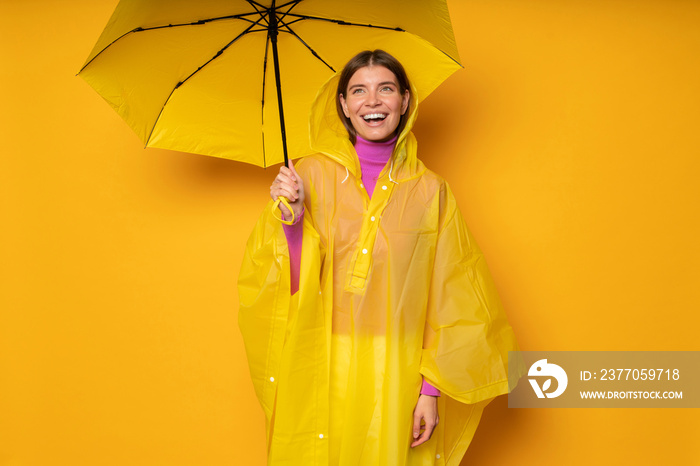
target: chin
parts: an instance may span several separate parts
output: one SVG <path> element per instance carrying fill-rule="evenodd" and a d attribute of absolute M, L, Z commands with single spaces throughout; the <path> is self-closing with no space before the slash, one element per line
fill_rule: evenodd
<path fill-rule="evenodd" d="M 384 132 L 380 133 L 376 133 L 364 134 L 357 132 L 359 136 L 368 141 L 375 142 L 384 142 L 392 138 L 396 135 L 396 130 L 386 133 Z"/>

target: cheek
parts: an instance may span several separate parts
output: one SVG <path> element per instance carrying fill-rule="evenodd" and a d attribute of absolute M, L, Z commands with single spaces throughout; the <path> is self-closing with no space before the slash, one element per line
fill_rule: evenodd
<path fill-rule="evenodd" d="M 350 113 L 352 118 L 360 118 L 359 115 L 360 110 L 362 109 L 362 105 L 361 104 L 353 103 L 353 105 L 348 107 L 349 113 Z"/>

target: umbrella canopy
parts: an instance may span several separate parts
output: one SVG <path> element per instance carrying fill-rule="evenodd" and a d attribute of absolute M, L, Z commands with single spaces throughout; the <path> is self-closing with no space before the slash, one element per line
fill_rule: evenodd
<path fill-rule="evenodd" d="M 423 99 L 451 74 L 461 67 L 445 0 L 387 0 L 383 1 L 317 0 L 270 1 L 236 0 L 121 0 L 79 74 L 117 111 L 147 146 L 209 155 L 265 166 L 283 162 L 288 144 L 290 156 L 294 158 L 311 153 L 308 138 L 309 110 L 319 87 L 360 50 L 381 48 L 395 56 L 405 67 L 418 92 L 418 100 Z"/>

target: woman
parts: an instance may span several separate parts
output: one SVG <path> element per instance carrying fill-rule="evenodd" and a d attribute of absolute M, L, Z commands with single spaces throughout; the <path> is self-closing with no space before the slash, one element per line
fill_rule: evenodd
<path fill-rule="evenodd" d="M 239 280 L 240 309 L 239 322 L 245 341 L 254 385 L 267 417 L 268 464 L 391 465 L 460 464 L 484 408 L 493 397 L 508 392 L 507 368 L 508 352 L 518 350 L 514 335 L 506 320 L 482 255 L 467 229 L 447 183 L 417 160 L 415 138 L 410 131 L 416 118 L 417 100 L 401 64 L 388 53 L 377 50 L 359 53 L 319 93 L 311 112 L 311 144 L 318 153 L 280 170 L 270 190 L 271 198 L 285 197 L 288 205 L 274 203 L 265 211 L 249 241 Z M 287 225 L 279 226 L 280 210 Z"/>

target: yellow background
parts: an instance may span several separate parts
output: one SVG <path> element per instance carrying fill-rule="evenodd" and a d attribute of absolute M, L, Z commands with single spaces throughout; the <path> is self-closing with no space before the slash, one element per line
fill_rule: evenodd
<path fill-rule="evenodd" d="M 76 74 L 117 2 L 0 0 L 0 215 L 0 466 L 86 465 L 264 465 L 264 417 L 254 396 L 237 323 L 236 277 L 246 239 L 266 201 L 276 167 L 266 170 L 215 158 L 143 148 L 134 133 Z M 416 131 L 421 159 L 450 182 L 469 225 L 485 253 L 522 350 L 699 350 L 700 176 L 700 3 L 691 1 L 595 0 L 545 1 L 450 1 L 455 32 L 464 67 L 423 103 Z M 506 396 L 490 404 L 463 465 L 700 464 L 700 415 L 693 409 L 508 410 Z"/>

